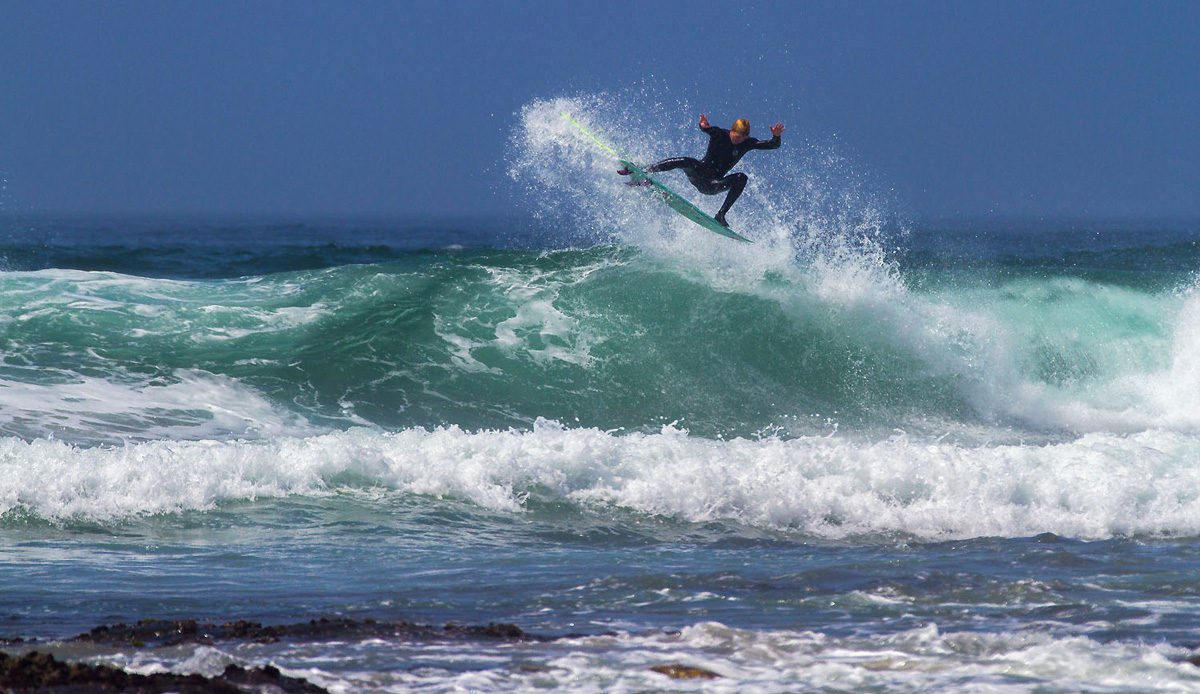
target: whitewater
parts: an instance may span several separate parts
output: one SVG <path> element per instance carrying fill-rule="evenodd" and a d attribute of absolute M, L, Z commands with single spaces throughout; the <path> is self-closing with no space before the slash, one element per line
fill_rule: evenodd
<path fill-rule="evenodd" d="M 533 220 L 363 221 L 62 220 L 5 216 L 0 241 L 0 638 L 37 639 L 39 649 L 143 672 L 220 673 L 225 664 L 272 665 L 334 691 L 1200 691 L 1194 626 L 1200 610 L 1195 541 L 1200 535 L 1200 258 L 1189 223 L 909 222 L 834 148 L 787 133 L 783 148 L 742 160 L 752 182 L 728 218 L 754 244 L 734 244 L 679 217 L 653 198 L 623 186 L 611 158 L 562 117 L 563 111 L 641 160 L 698 152 L 701 142 L 688 104 L 628 109 L 621 100 L 597 96 L 533 101 L 519 113 L 507 170 Z M 79 644 L 69 638 L 101 623 L 156 618 L 291 623 L 326 617 L 466 624 L 509 623 L 545 639 L 491 643 L 406 639 L 232 643 L 141 649 Z M 652 668 L 670 663 L 706 668 L 716 679 L 677 681 Z M 695 195 L 710 213 L 720 201 Z"/>

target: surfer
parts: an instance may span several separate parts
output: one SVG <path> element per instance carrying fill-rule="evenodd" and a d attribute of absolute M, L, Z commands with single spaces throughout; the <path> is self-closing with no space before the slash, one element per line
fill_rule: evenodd
<path fill-rule="evenodd" d="M 784 131 L 783 123 L 777 123 L 769 128 L 773 137 L 766 142 L 749 136 L 750 130 L 749 122 L 745 118 L 736 120 L 729 130 L 710 125 L 705 113 L 699 116 L 699 126 L 710 138 L 706 154 L 702 160 L 686 157 L 667 158 L 646 168 L 647 172 L 654 173 L 679 169 L 683 169 L 690 183 L 702 194 L 713 195 L 729 191 L 720 209 L 713 218 L 728 229 L 725 216 L 744 189 L 748 181 L 747 175 L 740 172 L 728 173 L 748 151 L 756 149 L 778 149 L 781 145 L 781 136 Z M 623 168 L 617 172 L 623 176 L 632 173 L 629 169 Z M 628 185 L 648 185 L 650 181 L 640 181 Z"/>

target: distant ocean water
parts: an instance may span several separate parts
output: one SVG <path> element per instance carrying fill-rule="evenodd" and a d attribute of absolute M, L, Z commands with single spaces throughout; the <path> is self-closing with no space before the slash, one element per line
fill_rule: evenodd
<path fill-rule="evenodd" d="M 219 673 L 226 664 L 273 665 L 335 691 L 1200 692 L 1200 669 L 1187 661 L 1200 647 L 1200 299 L 1195 224 L 879 223 L 868 205 L 807 207 L 821 186 L 787 194 L 761 172 L 729 218 L 757 243 L 741 246 L 698 229 L 616 182 L 606 163 L 553 125 L 559 103 L 529 107 L 513 175 L 536 190 L 535 222 L 243 222 L 3 218 L 0 241 L 0 636 L 38 638 L 40 650 L 136 670 Z M 323 617 L 463 624 L 512 623 L 549 641 L 291 640 L 130 649 L 58 641 L 102 624 L 151 618 L 292 623 Z M 683 682 L 650 669 L 667 663 L 703 667 L 721 678 Z M 545 171 L 572 180 L 555 188 Z"/>

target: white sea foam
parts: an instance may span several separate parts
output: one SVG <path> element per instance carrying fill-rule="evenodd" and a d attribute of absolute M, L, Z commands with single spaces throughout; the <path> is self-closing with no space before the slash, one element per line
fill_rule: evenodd
<path fill-rule="evenodd" d="M 197 342 L 218 341 L 254 334 L 285 331 L 314 322 L 331 313 L 330 308 L 318 300 L 309 302 L 298 296 L 300 284 L 283 281 L 265 283 L 258 278 L 212 282 L 183 281 L 122 275 L 117 273 L 53 269 L 37 271 L 3 273 L 4 292 L 0 299 L 0 320 L 22 322 L 41 317 L 62 317 L 67 325 L 80 325 L 82 317 L 124 328 L 124 333 L 138 338 L 184 332 Z"/>
<path fill-rule="evenodd" d="M 361 643 L 249 644 L 239 649 L 238 658 L 258 665 L 266 658 L 290 676 L 303 677 L 333 691 L 442 691 L 535 692 L 692 691 L 770 694 L 801 691 L 980 692 L 1107 691 L 1118 692 L 1185 692 L 1200 689 L 1200 670 L 1185 660 L 1192 654 L 1188 649 L 1157 642 L 1098 641 L 1084 636 L 1060 636 L 1032 630 L 1004 633 L 943 631 L 933 624 L 896 633 L 841 637 L 810 631 L 740 629 L 717 622 L 700 622 L 676 632 L 622 633 L 548 641 L 492 644 L 475 641 L 435 643 L 403 640 L 373 640 Z M 116 663 L 144 672 L 209 673 L 232 658 L 205 645 L 161 653 L 162 665 L 150 661 L 156 656 L 116 656 Z M 710 673 L 709 679 L 673 679 L 660 670 L 665 666 L 680 666 Z M 363 670 L 363 663 L 420 662 L 420 668 Z"/>
<path fill-rule="evenodd" d="M 1059 637 L 1033 632 L 1005 634 L 942 632 L 934 625 L 890 635 L 838 638 L 815 632 L 750 631 L 711 622 L 689 626 L 676 635 L 657 635 L 623 638 L 616 644 L 595 639 L 580 639 L 573 652 L 553 662 L 576 685 L 572 691 L 598 691 L 594 683 L 597 669 L 607 662 L 611 673 L 637 690 L 667 685 L 670 681 L 649 669 L 655 665 L 676 662 L 709 670 L 722 676 L 705 687 L 713 691 L 880 690 L 910 692 L 1040 691 L 1047 687 L 1069 691 L 1101 683 L 1115 691 L 1143 691 L 1147 682 L 1159 682 L 1169 689 L 1194 686 L 1200 679 L 1182 659 L 1187 651 L 1172 646 L 1129 643 L 1101 643 L 1085 637 Z"/>
<path fill-rule="evenodd" d="M 199 371 L 177 370 L 169 382 L 136 380 L 106 379 L 73 374 L 67 382 L 46 384 L 0 381 L 0 431 L 26 439 L 47 438 L 89 444 L 168 439 L 258 438 L 285 435 L 302 435 L 314 431 L 303 417 L 281 410 L 252 389 L 224 376 Z"/>
<path fill-rule="evenodd" d="M 1023 293 L 1029 288 L 1004 285 L 931 295 L 914 292 L 876 275 L 859 275 L 850 271 L 828 272 L 818 271 L 811 286 L 830 317 L 864 345 L 876 340 L 902 358 L 916 359 L 928 376 L 953 380 L 957 393 L 987 422 L 1010 422 L 1031 430 L 1125 434 L 1156 429 L 1170 429 L 1188 433 L 1200 433 L 1200 370 L 1194 356 L 1200 348 L 1200 299 L 1191 293 L 1180 297 L 1091 284 L 1078 280 L 1038 284 L 1033 290 L 1059 292 L 1054 299 L 1037 300 Z M 812 311 L 812 306 L 789 307 L 790 311 Z"/>
<path fill-rule="evenodd" d="M 1135 534 L 1192 535 L 1200 533 L 1200 438 L 1168 431 L 1150 431 L 1128 436 L 1093 434 L 1055 445 L 964 446 L 897 435 L 884 441 L 856 441 L 846 437 L 717 441 L 697 438 L 669 427 L 659 434 L 617 435 L 593 429 L 570 429 L 543 421 L 532 431 L 465 432 L 456 427 L 383 433 L 363 429 L 310 437 L 281 437 L 260 441 L 159 441 L 108 448 L 81 448 L 54 441 L 5 439 L 0 447 L 0 509 L 56 518 L 118 519 L 132 515 L 210 508 L 224 501 L 295 495 L 329 495 L 345 484 L 373 486 L 404 493 L 463 499 L 493 511 L 521 513 L 532 498 L 575 504 L 585 509 L 621 508 L 693 522 L 721 521 L 787 529 L 827 538 L 900 533 L 928 539 L 1032 535 L 1045 532 L 1086 539 Z"/>
<path fill-rule="evenodd" d="M 450 358 L 455 366 L 464 371 L 500 374 L 501 370 L 484 365 L 475 355 L 478 350 L 495 349 L 508 358 L 519 359 L 526 357 L 538 363 L 559 362 L 588 367 L 593 361 L 590 351 L 605 338 L 596 333 L 587 322 L 571 315 L 561 307 L 561 294 L 586 280 L 594 272 L 607 264 L 607 262 L 548 271 L 532 267 L 483 267 L 489 277 L 475 299 L 438 308 L 434 318 L 434 328 L 437 335 L 449 345 Z"/>

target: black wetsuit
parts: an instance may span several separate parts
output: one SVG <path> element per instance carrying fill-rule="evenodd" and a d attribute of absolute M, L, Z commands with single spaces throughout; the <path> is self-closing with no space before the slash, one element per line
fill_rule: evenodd
<path fill-rule="evenodd" d="M 714 126 L 701 129 L 711 138 L 703 160 L 686 157 L 678 157 L 663 160 L 646 168 L 650 172 L 656 172 L 683 169 L 692 185 L 702 194 L 715 195 L 725 191 L 729 192 L 719 212 L 715 215 L 718 220 L 724 222 L 724 216 L 742 192 L 749 179 L 744 173 L 727 174 L 748 151 L 759 149 L 775 149 L 781 147 L 781 136 L 774 136 L 768 142 L 749 137 L 735 145 L 730 138 L 728 130 Z"/>

